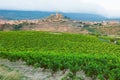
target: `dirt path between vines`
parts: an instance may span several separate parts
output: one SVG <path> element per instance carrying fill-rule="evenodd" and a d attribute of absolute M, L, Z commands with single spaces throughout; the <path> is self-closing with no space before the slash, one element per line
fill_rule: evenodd
<path fill-rule="evenodd" d="M 56 72 L 54 75 L 54 77 L 51 73 L 50 70 L 45 70 L 44 72 L 42 68 L 35 68 L 31 66 L 27 66 L 26 63 L 21 61 L 11 62 L 10 61 L 6 59 L 1 59 L 0 57 L 0 65 L 2 65 L 3 66 L 11 69 L 17 71 L 23 76 L 25 77 L 21 79 L 24 80 L 60 80 L 64 77 L 70 72 L 68 71 L 66 71 L 63 75 L 63 72 L 61 71 Z M 84 76 L 84 80 L 92 80 L 90 78 L 86 77 L 85 77 L 84 73 L 80 72 L 81 73 L 77 73 L 80 74 L 83 78 Z"/>

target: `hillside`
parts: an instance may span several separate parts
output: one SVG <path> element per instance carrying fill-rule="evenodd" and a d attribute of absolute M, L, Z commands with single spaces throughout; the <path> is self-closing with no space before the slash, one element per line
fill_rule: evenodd
<path fill-rule="evenodd" d="M 52 80 L 54 79 L 49 79 L 51 76 L 52 75 L 56 74 L 56 72 L 60 71 L 64 72 L 62 74 L 66 73 L 66 71 L 68 72 L 66 76 L 62 77 L 65 80 L 85 80 L 84 77 L 77 74 L 81 70 L 85 72 L 86 75 L 91 77 L 93 79 L 87 79 L 90 80 L 120 80 L 120 57 L 119 59 L 120 53 L 120 47 L 119 45 L 104 41 L 98 37 L 89 35 L 77 34 L 56 33 L 48 32 L 44 32 L 26 31 L 12 31 L 8 32 L 0 32 L 0 58 L 3 58 L 8 59 L 12 61 L 25 61 L 29 66 L 40 67 L 44 71 L 49 69 L 50 70 L 49 74 L 50 73 L 47 78 L 48 80 Z M 21 67 L 22 69 L 25 67 Z M 37 80 L 39 79 L 34 79 Z"/>
<path fill-rule="evenodd" d="M 109 19 L 105 19 L 109 21 L 103 21 L 103 17 L 96 15 L 91 14 L 87 14 L 69 13 L 60 13 L 48 12 L 30 11 L 10 11 L 2 10 L 0 13 L 0 15 L 3 15 L 0 18 L 0 30 L 2 31 L 19 30 L 25 30 L 42 31 L 60 32 L 81 33 L 86 34 L 88 34 L 86 33 L 101 35 L 120 35 L 120 22 L 115 20 L 113 21 Z M 97 22 L 97 19 L 101 20 L 101 22 Z M 85 18 L 86 16 L 86 21 L 83 20 L 85 20 L 84 16 Z M 9 20 L 4 20 L 7 19 Z M 21 20 L 24 19 L 26 20 Z M 11 20 L 10 18 L 11 16 Z"/>
<path fill-rule="evenodd" d="M 36 20 L 11 20 L 7 21 L 3 20 L 0 21 L 0 30 L 3 31 L 18 30 L 26 30 L 41 31 L 45 31 L 60 32 L 66 32 L 79 33 L 83 33 L 85 34 L 89 32 L 83 28 L 82 29 L 82 24 L 81 24 L 78 22 L 74 20 L 72 20 L 62 15 L 63 14 L 55 13 L 57 14 L 52 14 L 45 18 Z"/>

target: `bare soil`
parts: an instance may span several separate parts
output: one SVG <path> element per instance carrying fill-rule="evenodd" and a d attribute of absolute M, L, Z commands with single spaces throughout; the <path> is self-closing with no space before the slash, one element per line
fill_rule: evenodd
<path fill-rule="evenodd" d="M 6 59 L 1 59 L 0 57 L 0 65 L 4 66 L 4 67 L 12 69 L 13 71 L 17 71 L 20 75 L 21 73 L 21 76 L 24 76 L 19 80 L 62 80 L 62 78 L 66 77 L 70 72 L 68 69 L 64 74 L 63 71 L 59 71 L 54 74 L 53 73 L 52 75 L 50 70 L 44 70 L 44 72 L 42 68 L 35 68 L 31 66 L 27 66 L 25 62 L 21 61 L 12 62 Z M 89 77 L 86 77 L 85 73 L 82 71 L 78 71 L 80 72 L 77 72 L 76 76 L 77 74 L 77 76 L 82 78 L 82 79 L 83 80 L 93 80 Z M 66 80 L 73 80 L 68 77 L 68 79 Z M 81 80 L 81 79 L 77 79 L 77 80 Z"/>

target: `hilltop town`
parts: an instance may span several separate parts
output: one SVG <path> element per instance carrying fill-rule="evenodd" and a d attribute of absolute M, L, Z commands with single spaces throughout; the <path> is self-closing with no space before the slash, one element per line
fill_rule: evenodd
<path fill-rule="evenodd" d="M 29 30 L 42 31 L 46 31 L 61 32 L 65 32 L 80 33 L 86 34 L 91 33 L 97 34 L 108 35 L 120 35 L 120 30 L 119 25 L 120 27 L 120 22 L 118 21 L 109 21 L 97 22 L 83 21 L 71 20 L 71 19 L 67 17 L 62 15 L 62 14 L 57 13 L 55 14 L 51 14 L 51 15 L 47 17 L 42 19 L 28 20 L 5 20 L 1 19 L 0 22 L 0 30 L 2 31 L 17 30 Z"/>

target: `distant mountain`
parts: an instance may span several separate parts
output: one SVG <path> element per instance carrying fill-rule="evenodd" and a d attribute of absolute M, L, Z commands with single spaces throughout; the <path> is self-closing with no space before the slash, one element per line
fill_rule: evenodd
<path fill-rule="evenodd" d="M 0 20 L 4 20 L 4 17 L 2 16 L 0 16 Z"/>
<path fill-rule="evenodd" d="M 89 21 L 102 21 L 107 19 L 107 18 L 100 15 L 94 14 L 80 13 L 64 13 L 65 16 L 67 16 L 72 19 L 76 20 Z"/>
<path fill-rule="evenodd" d="M 16 20 L 31 19 L 41 19 L 46 17 L 52 14 L 55 14 L 57 12 L 50 12 L 36 11 L 23 11 L 9 10 L 0 10 L 0 17 L 1 17 L 8 20 Z M 94 14 L 80 13 L 60 13 L 67 17 L 71 19 L 77 20 L 90 21 L 100 21 L 107 20 L 107 18 L 99 15 Z"/>
<path fill-rule="evenodd" d="M 40 19 L 50 15 L 51 14 L 53 13 L 49 12 L 45 12 L 33 11 L 22 11 L 8 10 L 0 10 L 0 16 L 3 17 L 8 20 L 17 20 L 30 19 Z"/>
<path fill-rule="evenodd" d="M 107 18 L 109 19 L 105 19 L 108 21 L 120 21 L 120 18 Z"/>

